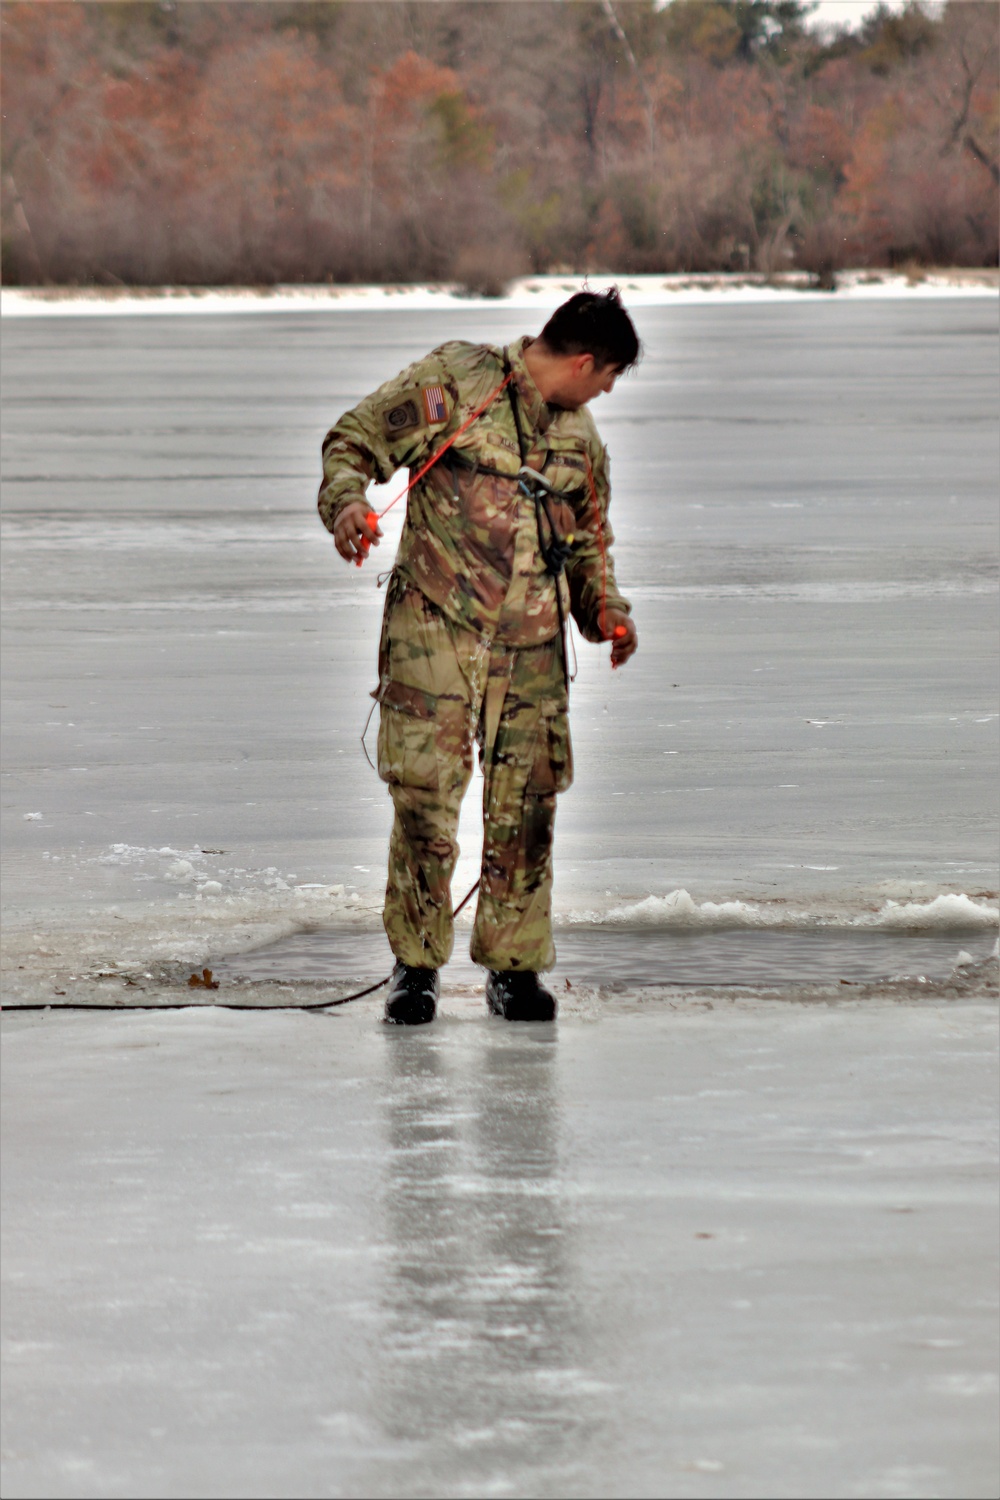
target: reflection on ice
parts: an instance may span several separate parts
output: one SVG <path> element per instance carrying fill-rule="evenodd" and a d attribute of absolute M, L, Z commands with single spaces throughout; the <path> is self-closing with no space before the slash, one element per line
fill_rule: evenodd
<path fill-rule="evenodd" d="M 455 1442 L 463 1452 L 468 1485 L 503 1474 L 518 1493 L 517 1472 L 571 1473 L 601 1427 L 594 1397 L 611 1388 L 589 1364 L 584 1306 L 577 1287 L 574 1241 L 561 1204 L 559 1110 L 555 1037 L 518 1034 L 488 1024 L 458 1058 L 438 1036 L 387 1029 L 384 1039 L 388 1071 L 382 1108 L 385 1155 L 380 1199 L 385 1247 L 381 1349 L 373 1377 L 381 1393 L 383 1418 L 394 1440 L 423 1444 L 432 1463 Z"/>
<path fill-rule="evenodd" d="M 995 1327 L 984 1313 L 995 1290 L 995 1016 L 989 1004 L 793 1006 L 746 1000 L 718 1005 L 573 1011 L 542 1037 L 451 1003 L 432 1029 L 382 1028 L 366 1006 L 323 1018 L 200 1012 L 4 1018 L 5 1403 L 9 1444 L 5 1494 L 169 1495 L 562 1496 L 688 1494 L 685 1475 L 726 1471 L 728 1495 L 875 1494 L 866 1477 L 894 1463 L 939 1465 L 938 1496 L 988 1495 L 995 1475 Z M 85 1488 L 66 1480 L 80 1460 L 91 1464 Z"/>

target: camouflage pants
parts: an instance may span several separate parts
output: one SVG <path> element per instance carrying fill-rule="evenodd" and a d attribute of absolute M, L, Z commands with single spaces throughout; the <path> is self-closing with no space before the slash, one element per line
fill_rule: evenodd
<path fill-rule="evenodd" d="M 485 640 L 450 621 L 415 588 L 394 577 L 387 600 L 380 655 L 378 770 L 390 789 L 395 808 L 383 922 L 395 956 L 407 964 L 440 968 L 454 948 L 451 882 L 459 851 L 456 838 L 461 802 L 472 775 L 473 742 L 478 743 L 484 778 L 484 839 L 480 890 L 471 947 L 473 961 L 491 969 L 548 969 L 555 961 L 551 924 L 552 842 L 556 795 L 573 780 L 560 640 L 533 647 L 512 647 Z"/>

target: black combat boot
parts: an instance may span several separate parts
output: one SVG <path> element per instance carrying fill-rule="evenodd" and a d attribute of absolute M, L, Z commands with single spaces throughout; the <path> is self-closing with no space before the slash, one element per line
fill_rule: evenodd
<path fill-rule="evenodd" d="M 510 1021 L 553 1021 L 557 1007 L 555 997 L 541 984 L 535 971 L 489 971 L 486 987 L 486 997 L 490 1011 Z"/>
<path fill-rule="evenodd" d="M 439 992 L 438 970 L 413 966 L 397 961 L 393 972 L 385 1008 L 385 1021 L 396 1024 L 413 1025 L 428 1023 L 434 1019 L 437 999 Z"/>

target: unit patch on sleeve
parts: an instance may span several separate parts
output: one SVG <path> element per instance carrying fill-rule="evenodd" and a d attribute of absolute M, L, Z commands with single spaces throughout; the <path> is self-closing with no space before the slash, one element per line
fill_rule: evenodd
<path fill-rule="evenodd" d="M 422 425 L 422 420 L 414 393 L 406 394 L 394 405 L 383 410 L 381 416 L 383 430 L 387 436 L 392 437 L 405 433 Z"/>
<path fill-rule="evenodd" d="M 447 417 L 447 409 L 443 387 L 439 384 L 432 384 L 422 388 L 422 394 L 427 423 L 431 426 L 445 422 Z"/>

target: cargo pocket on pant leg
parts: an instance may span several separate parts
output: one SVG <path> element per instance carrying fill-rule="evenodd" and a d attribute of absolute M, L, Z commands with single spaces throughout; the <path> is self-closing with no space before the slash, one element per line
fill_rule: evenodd
<path fill-rule="evenodd" d="M 543 796 L 565 791 L 573 782 L 572 749 L 566 708 L 556 699 L 546 699 L 541 702 L 535 755 L 526 788 L 529 796 Z"/>
<path fill-rule="evenodd" d="M 425 790 L 437 790 L 441 782 L 438 751 L 438 731 L 435 712 L 436 699 L 418 690 L 390 682 L 378 690 L 380 717 L 378 737 L 378 774 L 386 784 Z"/>
<path fill-rule="evenodd" d="M 521 842 L 517 885 L 522 902 L 531 897 L 551 880 L 551 863 L 556 794 L 569 787 L 573 777 L 572 754 L 565 706 L 555 699 L 543 699 L 540 704 L 534 756 L 525 785 L 521 819 Z"/>

